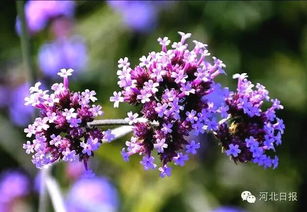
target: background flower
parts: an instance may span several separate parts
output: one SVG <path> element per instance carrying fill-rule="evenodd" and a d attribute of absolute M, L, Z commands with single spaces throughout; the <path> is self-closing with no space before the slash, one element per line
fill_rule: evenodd
<path fill-rule="evenodd" d="M 8 105 L 9 105 L 9 101 L 7 101 L 6 95 L 9 91 L 10 90 L 6 87 L 8 86 L 2 85 L 0 85 L 0 108 L 4 107 Z"/>
<path fill-rule="evenodd" d="M 102 177 L 91 177 L 89 178 L 82 178 L 75 182 L 69 190 L 67 195 L 66 202 L 67 207 L 68 211 L 75 212 L 99 212 L 97 211 L 113 212 L 117 211 L 118 207 L 118 197 L 117 192 L 114 186 L 106 179 Z"/>
<path fill-rule="evenodd" d="M 1 194 L 0 203 L 0 208 L 2 212 L 9 212 L 14 211 L 20 207 L 20 205 L 24 205 L 23 203 L 18 200 L 20 200 L 30 194 L 31 190 L 30 186 L 30 182 L 27 176 L 21 172 L 20 171 L 12 170 L 8 170 L 6 171 L 1 173 L 0 178 L 0 196 Z M 25 207 L 25 211 L 27 211 Z"/>
<path fill-rule="evenodd" d="M 243 212 L 246 211 L 242 209 L 237 207 L 225 206 L 221 206 L 223 207 L 219 207 L 213 210 L 212 212 Z"/>
<path fill-rule="evenodd" d="M 113 1 L 109 0 L 108 4 L 120 13 L 123 21 L 126 25 L 134 30 L 143 32 L 150 31 L 154 28 L 155 28 L 158 10 L 158 9 L 155 4 L 149 1 L 143 1 L 145 2 L 139 1 Z"/>
<path fill-rule="evenodd" d="M 74 9 L 75 5 L 74 1 L 47 1 L 47 2 L 31 0 L 26 3 L 25 8 L 25 14 L 27 22 L 27 25 L 30 31 L 30 32 L 35 33 L 40 31 L 44 28 L 45 28 L 49 20 L 50 20 L 57 17 L 62 16 L 72 17 L 74 13 Z M 17 19 L 16 24 L 17 30 L 20 35 L 20 22 L 18 18 Z"/>
<path fill-rule="evenodd" d="M 25 126 L 30 122 L 32 118 L 34 113 L 34 109 L 29 107 L 24 106 L 24 99 L 27 95 L 30 87 L 28 83 L 25 83 L 20 85 L 16 88 L 10 91 L 9 106 L 9 111 L 10 117 L 13 123 L 19 126 Z"/>
<path fill-rule="evenodd" d="M 41 69 L 45 75 L 51 78 L 55 78 L 58 71 L 62 68 L 72 68 L 77 71 L 76 73 L 85 68 L 86 63 L 87 59 L 87 52 L 86 47 L 81 37 L 73 36 L 73 37 L 58 39 L 51 42 L 43 44 L 40 48 L 38 58 L 39 65 Z"/>

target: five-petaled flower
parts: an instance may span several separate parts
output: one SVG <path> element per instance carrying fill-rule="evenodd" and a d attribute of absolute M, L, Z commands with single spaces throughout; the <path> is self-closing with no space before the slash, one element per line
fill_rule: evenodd
<path fill-rule="evenodd" d="M 228 156 L 232 156 L 237 157 L 238 155 L 241 151 L 239 148 L 239 145 L 235 145 L 231 144 L 230 143 L 229 148 L 226 152 L 226 153 Z"/>
<path fill-rule="evenodd" d="M 124 97 L 123 99 L 122 94 L 121 92 L 114 92 L 112 97 L 110 97 L 110 101 L 113 102 L 114 102 L 114 106 L 115 108 L 119 107 L 119 103 L 124 101 Z"/>

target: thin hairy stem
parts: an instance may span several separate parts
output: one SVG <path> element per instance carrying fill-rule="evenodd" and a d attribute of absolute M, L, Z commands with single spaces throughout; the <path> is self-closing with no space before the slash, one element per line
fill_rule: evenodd
<path fill-rule="evenodd" d="M 89 128 L 90 127 L 97 126 L 102 126 L 119 125 L 129 125 L 129 121 L 127 121 L 123 119 L 105 119 L 103 120 L 95 120 L 91 122 L 88 123 Z"/>
<path fill-rule="evenodd" d="M 131 126 L 131 125 L 128 120 L 122 119 L 104 119 L 100 120 L 95 120 L 91 122 L 88 123 L 88 126 L 91 127 L 103 126 L 118 125 L 124 126 L 126 125 Z M 150 122 L 145 118 L 139 118 L 133 123 L 146 123 L 146 122 L 150 124 L 151 125 L 155 126 L 159 126 L 159 123 L 155 122 Z"/>

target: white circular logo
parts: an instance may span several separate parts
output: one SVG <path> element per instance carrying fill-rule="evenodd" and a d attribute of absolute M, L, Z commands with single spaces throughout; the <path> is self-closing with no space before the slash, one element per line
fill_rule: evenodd
<path fill-rule="evenodd" d="M 252 194 L 250 191 L 244 191 L 241 193 L 241 197 L 243 201 L 246 201 L 250 203 L 255 203 L 256 201 L 256 197 L 253 195 Z"/>

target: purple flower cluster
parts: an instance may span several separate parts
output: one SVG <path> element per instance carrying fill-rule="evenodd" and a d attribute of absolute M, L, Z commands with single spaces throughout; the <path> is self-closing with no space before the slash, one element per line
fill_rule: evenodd
<path fill-rule="evenodd" d="M 284 132 L 285 127 L 282 119 L 276 117 L 276 110 L 283 109 L 283 107 L 277 99 L 271 99 L 268 92 L 263 85 L 257 83 L 256 86 L 247 80 L 247 76 L 244 72 L 243 74 L 235 74 L 234 77 L 238 79 L 238 86 L 236 92 L 230 92 L 226 99 L 226 103 L 228 106 L 228 111 L 229 117 L 221 122 L 216 133 L 226 154 L 232 158 L 236 162 L 246 162 L 250 161 L 266 168 L 271 167 L 276 168 L 278 164 L 278 156 L 272 156 L 275 151 L 275 147 L 281 144 L 281 137 Z M 267 102 L 271 103 L 271 106 L 264 110 L 263 105 Z"/>
<path fill-rule="evenodd" d="M 29 30 L 33 33 L 35 33 L 42 30 L 47 24 L 50 19 L 55 18 L 61 16 L 72 17 L 74 13 L 74 9 L 75 5 L 74 1 L 39 1 L 31 0 L 26 3 L 25 8 L 25 12 L 27 23 Z M 17 31 L 20 32 L 20 22 L 18 18 L 16 23 Z"/>
<path fill-rule="evenodd" d="M 154 149 L 159 156 L 162 163 L 159 168 L 161 177 L 170 175 L 171 169 L 167 164 L 173 161 L 175 165 L 183 166 L 188 159 L 190 154 L 195 154 L 200 144 L 194 141 L 189 141 L 188 136 L 192 134 L 197 135 L 204 132 L 218 129 L 218 121 L 216 117 L 217 112 L 223 115 L 228 105 L 219 101 L 211 95 L 221 86 L 214 81 L 215 77 L 224 72 L 223 68 L 225 67 L 222 61 L 214 57 L 210 62 L 209 54 L 206 48 L 207 45 L 197 41 L 193 41 L 195 45 L 193 49 L 189 50 L 186 41 L 192 34 L 179 32 L 181 39 L 179 42 L 171 42 L 167 37 L 159 38 L 158 41 L 162 47 L 162 51 L 158 52 L 152 52 L 147 56 L 140 57 L 140 64 L 132 69 L 127 58 L 120 59 L 118 66 L 119 86 L 122 90 L 114 93 L 110 100 L 114 103 L 114 107 L 118 107 L 120 102 L 126 102 L 133 105 L 141 105 L 141 117 L 144 121 L 137 121 L 138 114 L 128 113 L 128 117 L 129 123 L 134 125 L 134 135 L 131 140 L 126 142 L 127 148 L 122 149 L 122 154 L 125 160 L 128 160 L 129 156 L 133 154 L 139 154 L 143 156 L 141 163 L 145 169 L 156 169 L 158 166 L 155 162 L 155 158 L 153 154 Z M 172 48 L 167 48 L 170 44 Z"/>
<path fill-rule="evenodd" d="M 109 130 L 103 132 L 95 127 L 88 127 L 87 123 L 93 120 L 97 116 L 102 115 L 101 106 L 91 104 L 96 101 L 95 92 L 87 89 L 82 92 L 73 92 L 68 89 L 68 78 L 72 73 L 73 69 L 61 69 L 58 75 L 64 78 L 63 83 L 54 83 L 51 88 L 53 93 L 49 94 L 49 91 L 40 89 L 40 82 L 36 83 L 35 86 L 30 88 L 30 95 L 25 98 L 25 104 L 30 105 L 40 110 L 40 116 L 35 119 L 34 123 L 29 125 L 24 131 L 27 137 L 32 140 L 28 141 L 23 146 L 27 154 L 33 153 L 32 162 L 39 168 L 45 165 L 54 163 L 59 160 L 68 161 L 83 160 L 85 163 L 89 157 L 93 155 L 93 151 L 97 150 L 103 141 L 109 141 L 111 131 Z"/>

